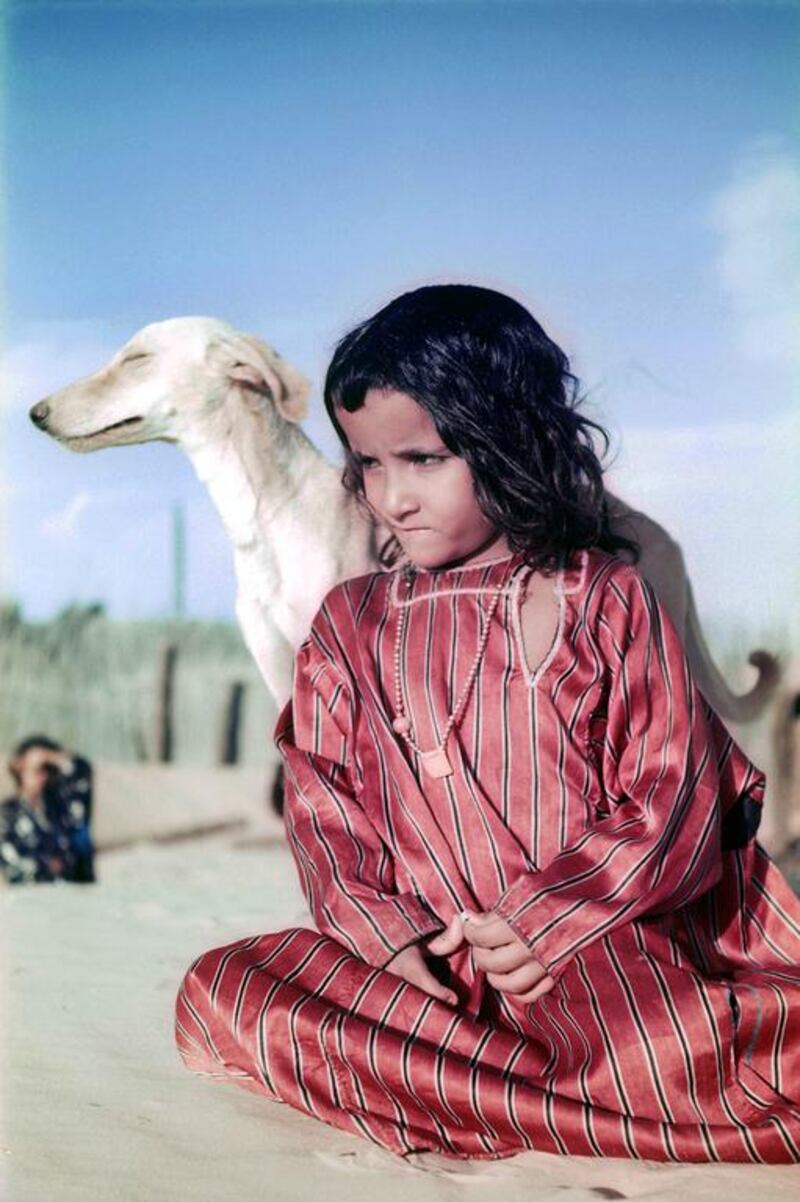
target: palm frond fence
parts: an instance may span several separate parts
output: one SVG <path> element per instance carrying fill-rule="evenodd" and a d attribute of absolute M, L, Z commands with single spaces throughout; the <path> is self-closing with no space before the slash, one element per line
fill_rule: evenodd
<path fill-rule="evenodd" d="M 109 619 L 101 605 L 73 605 L 45 623 L 24 621 L 17 605 L 7 603 L 0 608 L 0 748 L 7 752 L 20 739 L 34 733 L 46 734 L 92 758 L 123 761 L 166 762 L 202 767 L 230 764 L 262 766 L 270 756 L 276 710 L 235 624 L 185 619 L 122 621 Z"/>

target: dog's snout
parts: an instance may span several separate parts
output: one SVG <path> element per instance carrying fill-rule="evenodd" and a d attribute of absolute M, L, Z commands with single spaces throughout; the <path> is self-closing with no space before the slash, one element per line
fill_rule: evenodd
<path fill-rule="evenodd" d="M 47 401 L 40 401 L 31 408 L 29 412 L 29 416 L 34 423 L 39 426 L 43 426 L 46 421 L 50 411 Z"/>

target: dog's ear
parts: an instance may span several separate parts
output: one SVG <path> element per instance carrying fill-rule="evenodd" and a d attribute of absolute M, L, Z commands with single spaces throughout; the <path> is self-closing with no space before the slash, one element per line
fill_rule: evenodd
<path fill-rule="evenodd" d="M 310 381 L 300 372 L 280 358 L 273 366 L 280 379 L 283 391 L 283 396 L 275 400 L 277 409 L 285 419 L 292 422 L 300 422 L 308 415 L 308 397 L 310 390 Z"/>
<path fill-rule="evenodd" d="M 310 382 L 300 371 L 293 367 L 264 342 L 253 335 L 239 335 L 237 347 L 238 353 L 237 362 L 229 368 L 229 378 L 271 399 L 280 415 L 287 421 L 300 422 L 307 416 Z"/>
<path fill-rule="evenodd" d="M 236 362 L 228 369 L 228 376 L 231 382 L 240 383 L 261 393 L 267 393 L 271 391 L 263 371 L 250 363 L 242 362 Z"/>

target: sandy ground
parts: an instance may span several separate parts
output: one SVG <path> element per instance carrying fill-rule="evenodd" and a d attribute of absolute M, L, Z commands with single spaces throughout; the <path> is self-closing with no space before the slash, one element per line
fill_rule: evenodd
<path fill-rule="evenodd" d="M 196 811 L 179 823 L 177 801 L 159 841 L 121 847 L 111 814 L 104 816 L 106 841 L 118 847 L 101 855 L 97 887 L 57 886 L 5 889 L 0 896 L 4 978 L 3 1103 L 0 1164 L 7 1202 L 185 1202 L 191 1200 L 254 1202 L 319 1198 L 336 1202 L 368 1202 L 379 1192 L 383 1200 L 494 1199 L 501 1189 L 504 1202 L 630 1198 L 698 1200 L 757 1192 L 761 1202 L 799 1197 L 800 1167 L 684 1166 L 564 1158 L 530 1152 L 498 1162 L 457 1162 L 427 1153 L 403 1160 L 278 1104 L 186 1073 L 172 1044 L 172 1010 L 176 987 L 186 967 L 200 951 L 258 931 L 276 930 L 304 921 L 304 906 L 278 822 L 268 824 L 259 810 L 261 785 L 254 777 L 229 771 L 210 789 L 231 827 L 212 835 L 178 839 L 196 824 Z M 110 770 L 127 805 L 148 786 L 139 817 L 158 807 L 150 788 L 156 781 L 146 770 L 117 766 Z M 176 777 L 169 784 L 176 799 L 187 782 Z"/>

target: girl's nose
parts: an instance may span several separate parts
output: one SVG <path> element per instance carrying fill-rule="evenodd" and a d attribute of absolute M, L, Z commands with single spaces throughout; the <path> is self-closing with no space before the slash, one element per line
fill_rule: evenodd
<path fill-rule="evenodd" d="M 386 517 L 395 522 L 401 521 L 405 516 L 414 512 L 418 509 L 418 503 L 409 482 L 403 473 L 387 474 L 385 479 L 381 502 L 381 507 Z"/>

